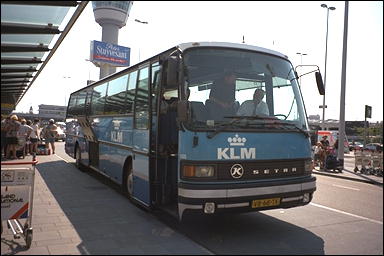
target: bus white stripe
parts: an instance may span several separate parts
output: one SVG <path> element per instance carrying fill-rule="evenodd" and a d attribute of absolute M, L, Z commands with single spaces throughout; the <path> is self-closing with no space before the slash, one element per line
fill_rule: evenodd
<path fill-rule="evenodd" d="M 315 182 L 307 182 L 309 183 L 298 184 L 294 184 L 278 186 L 262 187 L 253 188 L 235 189 L 229 189 L 207 190 L 195 190 L 180 188 L 178 189 L 179 195 L 188 198 L 224 198 L 239 197 L 252 196 L 282 193 L 301 191 L 305 188 L 306 189 L 311 189 L 316 187 Z"/>

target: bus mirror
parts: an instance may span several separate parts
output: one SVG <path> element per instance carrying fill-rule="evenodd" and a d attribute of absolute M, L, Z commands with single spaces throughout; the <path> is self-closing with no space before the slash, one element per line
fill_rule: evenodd
<path fill-rule="evenodd" d="M 179 122 L 183 122 L 187 121 L 188 117 L 188 101 L 186 100 L 182 100 L 178 102 L 177 107 L 178 118 Z"/>
<path fill-rule="evenodd" d="M 315 72 L 316 81 L 319 93 L 321 94 L 319 95 L 324 95 L 325 93 L 325 88 L 323 82 L 322 77 L 320 72 Z"/>
<path fill-rule="evenodd" d="M 171 56 L 167 59 L 166 64 L 166 80 L 165 87 L 168 88 L 177 88 L 178 84 L 178 71 L 179 63 L 177 57 L 173 56 Z"/>

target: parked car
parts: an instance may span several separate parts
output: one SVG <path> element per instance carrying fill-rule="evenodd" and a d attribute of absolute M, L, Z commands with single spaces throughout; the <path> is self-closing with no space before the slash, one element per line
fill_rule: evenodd
<path fill-rule="evenodd" d="M 361 142 L 355 141 L 357 142 L 354 142 L 349 145 L 350 151 L 355 150 L 362 150 L 363 148 L 363 144 Z"/>
<path fill-rule="evenodd" d="M 378 143 L 369 143 L 365 145 L 364 150 L 369 150 L 373 152 L 377 152 L 378 151 L 382 152 L 383 150 L 383 145 Z"/>

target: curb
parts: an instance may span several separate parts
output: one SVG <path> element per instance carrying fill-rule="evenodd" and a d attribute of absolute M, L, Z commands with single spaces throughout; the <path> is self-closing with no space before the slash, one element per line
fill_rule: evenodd
<path fill-rule="evenodd" d="M 371 184 L 383 186 L 383 183 L 370 179 L 366 178 L 362 179 L 350 177 L 336 175 L 329 173 L 317 171 L 313 170 L 313 173 L 316 174 L 327 176 L 330 176 L 338 178 L 346 179 L 356 181 L 363 182 Z M 342 170 L 345 172 L 350 172 L 347 170 Z"/>

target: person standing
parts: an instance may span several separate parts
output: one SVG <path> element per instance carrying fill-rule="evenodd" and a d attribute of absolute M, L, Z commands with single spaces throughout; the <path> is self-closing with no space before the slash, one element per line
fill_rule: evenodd
<path fill-rule="evenodd" d="M 55 123 L 54 119 L 50 119 L 48 125 L 44 127 L 42 132 L 45 139 L 45 145 L 48 150 L 49 148 L 49 143 L 51 146 L 52 150 L 52 154 L 55 154 L 55 140 L 57 136 L 57 127 L 55 124 Z"/>
<path fill-rule="evenodd" d="M 18 134 L 19 138 L 19 144 L 25 146 L 23 147 L 24 153 L 22 154 L 26 155 L 29 152 L 28 147 L 29 147 L 29 143 L 28 143 L 30 135 L 33 129 L 26 123 L 26 119 L 23 118 L 20 120 L 21 124 Z"/>
<path fill-rule="evenodd" d="M 1 159 L 6 158 L 6 146 L 7 148 L 6 139 L 6 129 L 7 125 L 10 120 L 10 116 L 5 117 L 7 118 L 1 120 Z"/>
<path fill-rule="evenodd" d="M 32 126 L 31 124 L 32 131 L 30 136 L 31 144 L 31 153 L 33 153 L 37 154 L 37 146 L 40 139 L 39 121 L 39 119 L 34 119 Z"/>
<path fill-rule="evenodd" d="M 21 125 L 18 119 L 17 115 L 13 115 L 10 117 L 10 121 L 6 124 L 5 130 L 6 128 L 6 144 L 7 142 L 6 157 L 9 159 L 16 159 L 16 148 L 18 145 L 18 140 L 17 136 L 19 129 Z M 11 155 L 11 151 L 12 153 L 12 158 Z"/>

